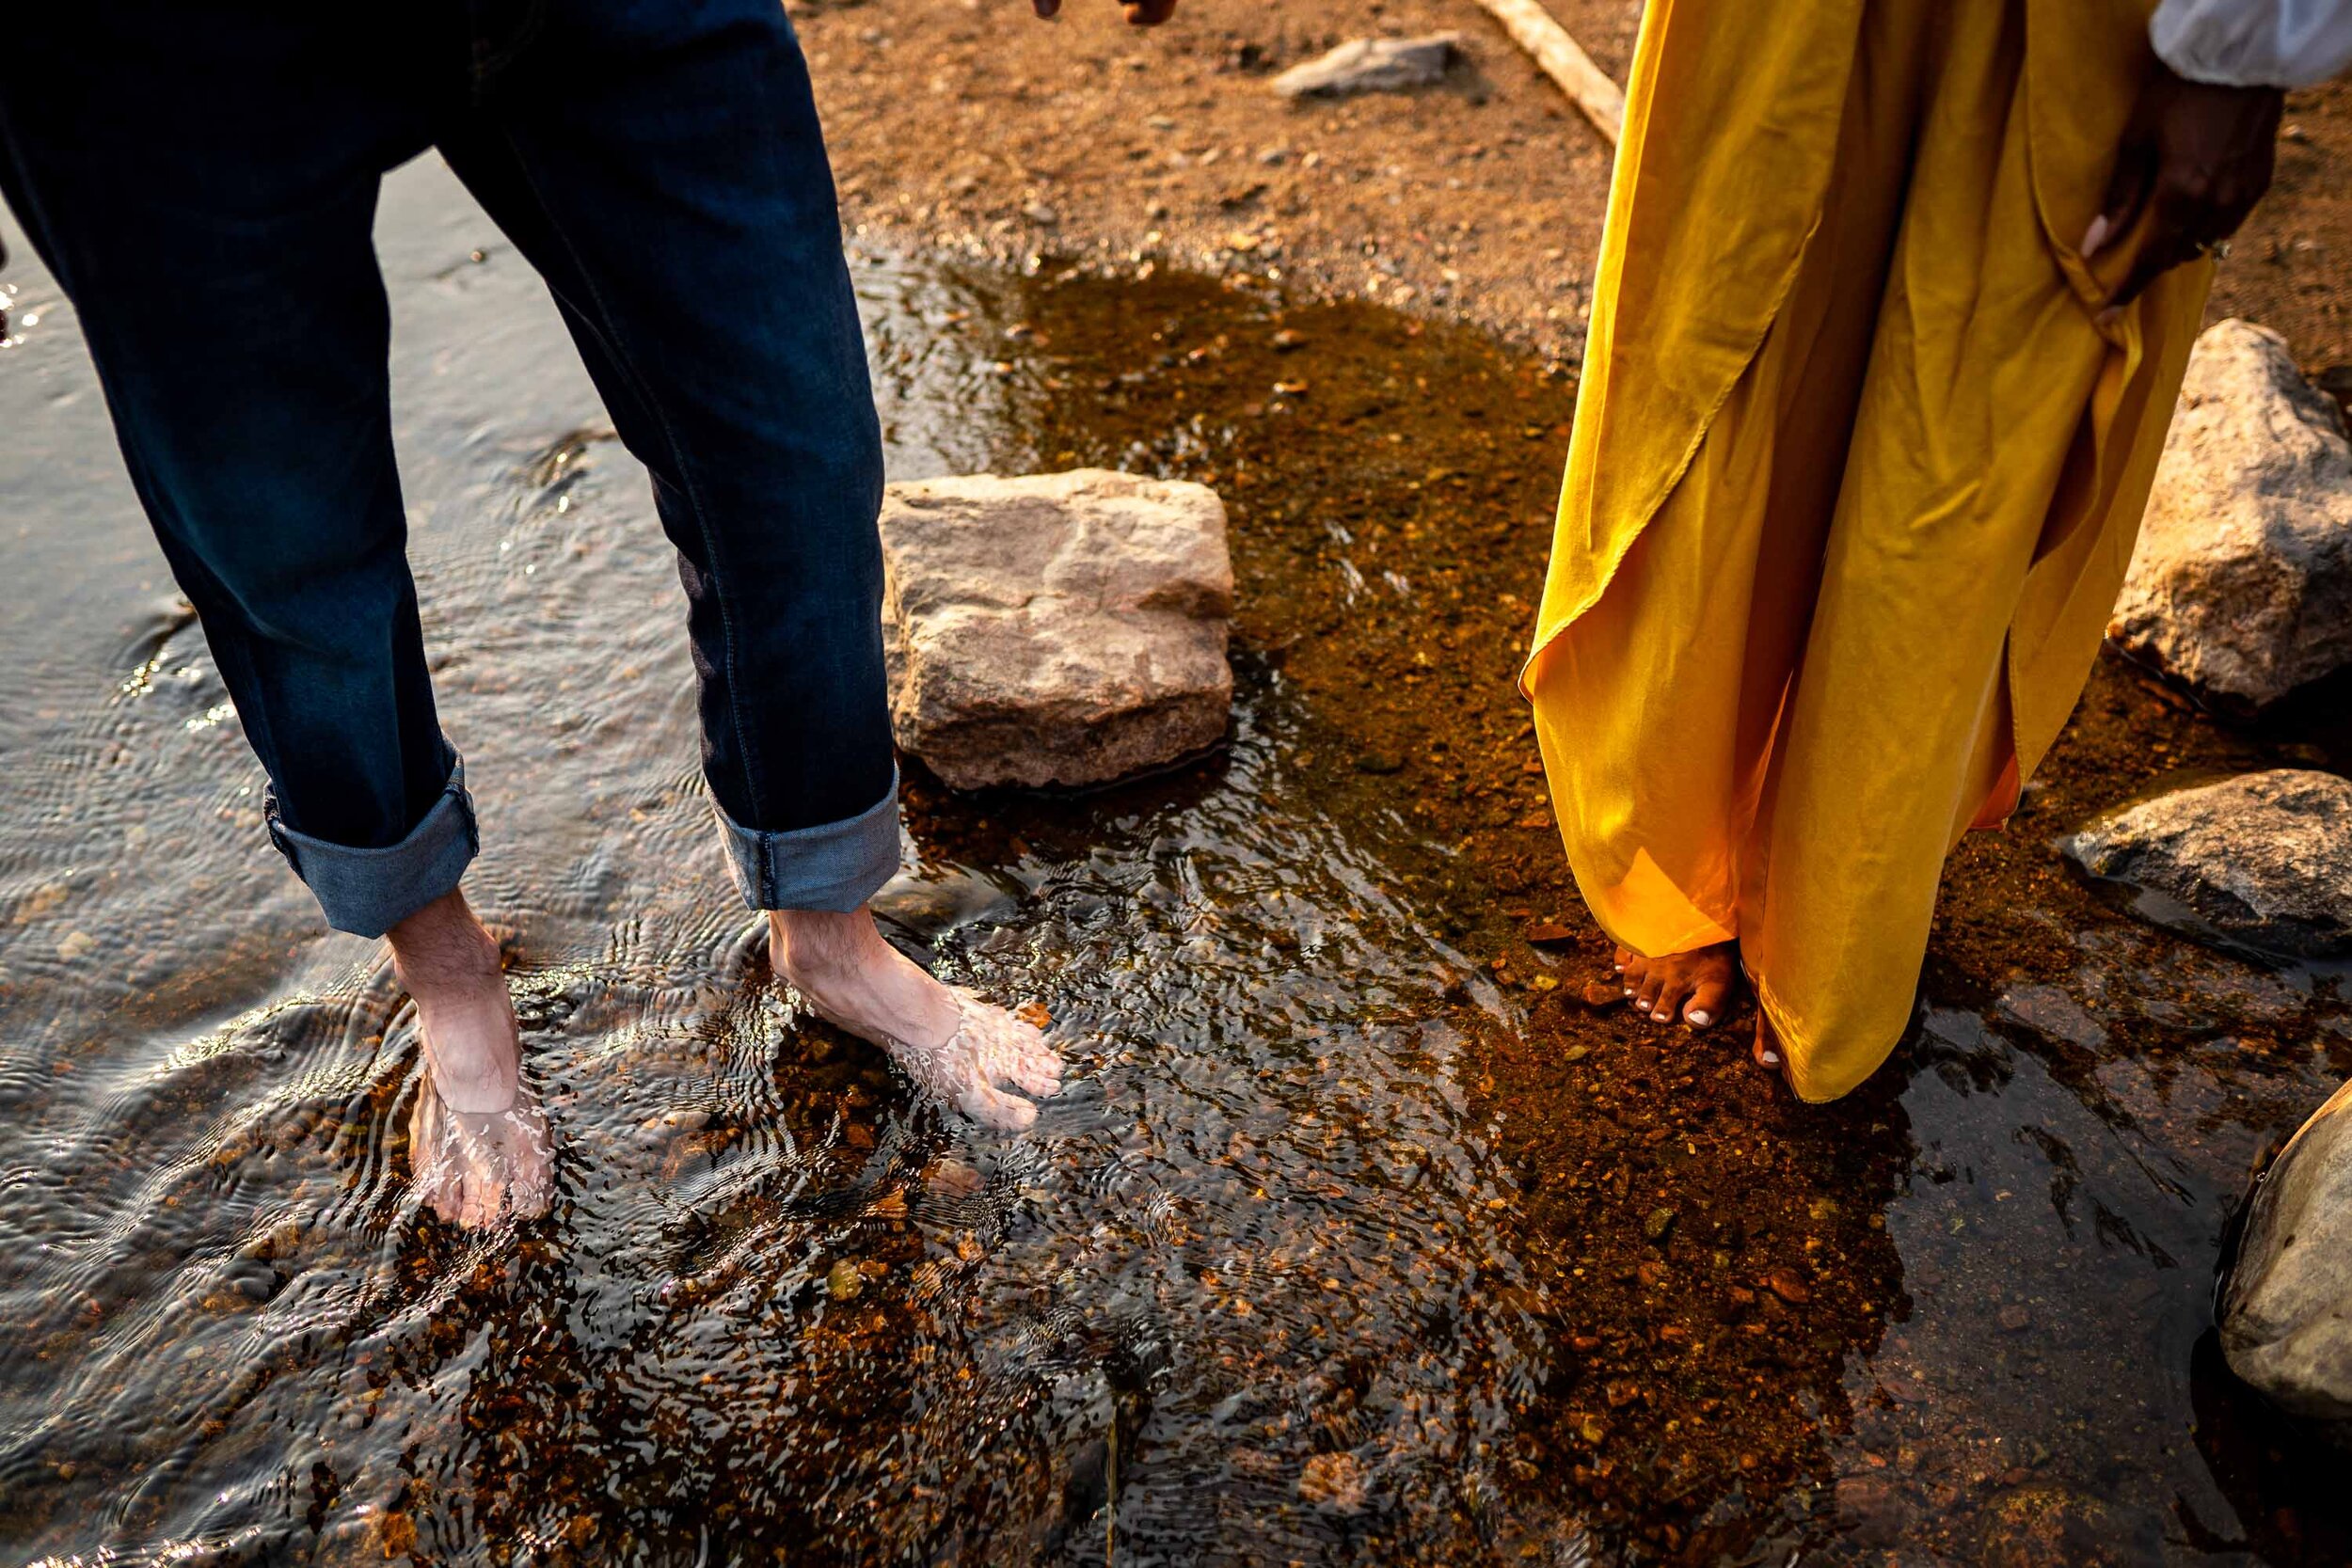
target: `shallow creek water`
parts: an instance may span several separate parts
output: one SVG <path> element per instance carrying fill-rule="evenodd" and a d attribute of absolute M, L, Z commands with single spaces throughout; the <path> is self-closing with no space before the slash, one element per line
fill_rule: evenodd
<path fill-rule="evenodd" d="M 33 1561 L 1121 1562 L 2342 1562 L 2352 1523 L 2319 1465 L 2215 1374 L 2207 1299 L 2219 1229 L 2256 1154 L 2352 1069 L 2352 1018 L 2338 977 L 2243 964 L 2148 928 L 2066 875 L 2049 842 L 2087 814 L 2170 778 L 2281 760 L 2344 765 L 2325 701 L 2249 735 L 2218 728 L 2122 668 L 2106 668 L 2018 823 L 1962 852 L 1913 1037 L 1867 1091 L 1834 1108 L 1799 1108 L 1746 1066 L 1737 1037 L 1663 1034 L 1581 999 L 1607 954 L 1565 881 L 1511 673 L 1532 613 L 1573 386 L 1481 340 L 1386 313 L 1184 278 L 1010 277 L 870 254 L 858 261 L 895 477 L 1102 464 L 1210 481 L 1231 500 L 1241 596 L 1236 720 L 1221 754 L 1152 782 L 1070 799 L 958 798 L 911 773 L 904 872 L 883 898 L 898 938 L 947 974 L 1051 1008 L 1074 1078 L 1026 1138 L 989 1136 L 911 1099 L 876 1053 L 796 1016 L 724 880 L 698 777 L 679 593 L 650 508 L 529 272 L 431 163 L 390 181 L 379 236 L 394 303 L 398 429 L 436 676 L 485 822 L 472 895 L 506 939 L 528 1059 L 560 1131 L 560 1201 L 545 1222 L 473 1237 L 421 1216 L 404 1176 L 415 1022 L 373 944 L 328 934 L 257 828 L 260 776 L 123 482 L 70 312 L 11 233 L 14 337 L 0 356 L 0 1555 Z"/>

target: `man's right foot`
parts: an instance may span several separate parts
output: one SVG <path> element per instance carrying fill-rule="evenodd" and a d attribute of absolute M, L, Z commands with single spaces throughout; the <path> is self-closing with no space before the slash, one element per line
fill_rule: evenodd
<path fill-rule="evenodd" d="M 1721 1021 L 1737 993 L 1741 977 L 1736 942 L 1726 942 L 1652 959 L 1619 946 L 1614 952 L 1625 993 L 1639 1012 L 1658 1022 L 1672 1022 L 1677 1016 L 1693 1029 L 1705 1029 Z"/>
<path fill-rule="evenodd" d="M 547 1125 L 538 1105 L 520 1082 L 517 1030 L 497 941 L 477 920 L 460 893 L 454 891 L 405 918 L 389 932 L 396 977 L 416 1003 L 426 1066 L 410 1125 L 411 1180 L 429 1208 L 453 1223 L 470 1227 L 492 1224 L 502 1209 L 530 1219 L 548 1208 L 550 1159 Z"/>
<path fill-rule="evenodd" d="M 826 1022 L 882 1048 L 915 1082 L 986 1125 L 1011 1132 L 1027 1128 L 1039 1114 L 1030 1101 L 1005 1090 L 1007 1085 L 1038 1099 L 1050 1098 L 1061 1087 L 1061 1059 L 1036 1026 L 961 988 L 947 987 L 891 946 L 863 908 L 850 913 L 810 911 L 770 911 L 771 964 Z"/>

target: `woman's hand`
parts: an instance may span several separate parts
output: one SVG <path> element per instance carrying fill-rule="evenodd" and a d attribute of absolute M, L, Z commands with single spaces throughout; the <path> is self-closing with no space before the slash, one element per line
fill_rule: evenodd
<path fill-rule="evenodd" d="M 2269 187 L 2284 94 L 2278 88 L 2232 87 L 2187 81 L 2160 63 L 2135 107 L 2122 143 L 2103 209 L 2084 237 L 2080 251 L 2087 261 L 2149 214 L 2149 231 L 2137 261 L 2110 300 L 2110 309 L 2128 304 L 2164 272 L 2210 251 L 2233 235 Z"/>
<path fill-rule="evenodd" d="M 1155 25 L 1168 20 L 1175 10 L 1177 0 L 1123 0 L 1123 8 L 1129 24 L 1143 26 Z M 1039 18 L 1051 19 L 1060 10 L 1061 0 L 1032 0 L 1034 9 Z"/>

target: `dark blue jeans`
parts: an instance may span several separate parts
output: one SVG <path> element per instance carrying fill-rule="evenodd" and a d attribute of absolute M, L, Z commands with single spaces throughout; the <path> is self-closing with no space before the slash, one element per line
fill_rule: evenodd
<path fill-rule="evenodd" d="M 135 486 L 272 784 L 269 832 L 338 927 L 373 936 L 456 885 L 477 844 L 462 771 L 437 719 L 409 571 L 388 399 L 389 316 L 370 232 L 381 174 L 431 146 L 445 159 L 547 281 L 626 445 L 651 470 L 660 516 L 678 553 L 701 694 L 705 769 L 745 897 L 761 908 L 853 909 L 897 868 L 898 824 L 880 632 L 880 437 L 828 167 L 803 57 L 773 0 L 44 0 L 12 14 L 0 43 L 0 187 L 79 312 Z"/>

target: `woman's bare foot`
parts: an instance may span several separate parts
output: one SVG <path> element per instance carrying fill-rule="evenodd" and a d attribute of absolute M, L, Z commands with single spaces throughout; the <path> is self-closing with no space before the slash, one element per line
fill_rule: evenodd
<path fill-rule="evenodd" d="M 1678 1017 L 1695 1030 L 1709 1027 L 1724 1017 L 1736 994 L 1740 977 L 1737 943 L 1726 942 L 1655 958 L 1645 958 L 1624 947 L 1616 948 L 1615 960 L 1627 996 L 1634 1002 L 1635 1009 L 1659 1022 L 1669 1022 Z"/>
<path fill-rule="evenodd" d="M 1061 1061 L 1036 1027 L 962 990 L 941 983 L 887 943 L 864 908 L 849 914 L 809 911 L 770 911 L 771 963 L 828 1022 L 882 1047 L 918 1084 L 986 1124 L 1005 1130 L 1025 1129 L 1036 1119 L 1036 1106 L 1000 1088 L 1007 1083 L 1038 1099 L 1049 1097 L 1060 1089 Z"/>
<path fill-rule="evenodd" d="M 518 1036 L 497 941 L 482 926 L 459 893 L 453 891 L 401 921 L 389 933 L 396 977 L 416 1004 L 427 1068 L 411 1121 L 411 1176 L 429 1207 L 452 1222 L 471 1227 L 490 1223 L 503 1206 L 527 1218 L 545 1211 L 548 1202 L 549 1157 L 545 1117 L 520 1083 Z"/>

